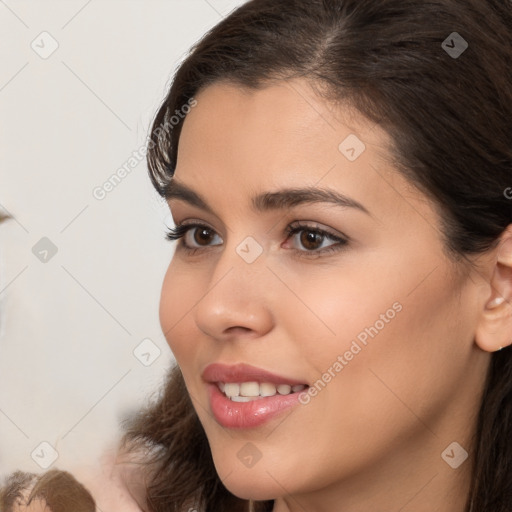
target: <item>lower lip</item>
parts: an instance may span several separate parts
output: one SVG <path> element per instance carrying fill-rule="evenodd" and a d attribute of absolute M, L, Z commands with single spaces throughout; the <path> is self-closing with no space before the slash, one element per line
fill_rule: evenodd
<path fill-rule="evenodd" d="M 299 400 L 299 392 L 292 393 L 288 395 L 276 395 L 246 402 L 235 402 L 226 397 L 219 389 L 216 384 L 208 384 L 208 390 L 210 403 L 213 414 L 218 423 L 223 427 L 239 429 L 258 427 L 288 409 L 300 403 Z"/>

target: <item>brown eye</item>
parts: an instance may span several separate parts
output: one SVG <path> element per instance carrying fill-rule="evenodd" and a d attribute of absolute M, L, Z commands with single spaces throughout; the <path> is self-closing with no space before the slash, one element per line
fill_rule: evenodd
<path fill-rule="evenodd" d="M 296 253 L 305 257 L 318 257 L 326 254 L 335 252 L 344 248 L 348 245 L 348 238 L 344 238 L 333 234 L 316 226 L 300 224 L 286 227 L 286 233 L 288 237 L 292 241 L 293 249 Z"/>
<path fill-rule="evenodd" d="M 203 227 L 197 227 L 188 231 L 193 233 L 192 237 L 194 242 L 200 245 L 209 245 L 214 236 L 214 232 L 210 229 Z"/>
<path fill-rule="evenodd" d="M 300 239 L 302 246 L 309 250 L 314 250 L 318 249 L 321 245 L 321 243 L 325 237 L 325 236 L 315 231 L 302 230 L 301 234 Z"/>
<path fill-rule="evenodd" d="M 299 256 L 310 257 L 317 257 L 338 251 L 347 247 L 350 239 L 347 237 L 341 237 L 327 231 L 316 226 L 310 226 L 302 225 L 288 226 L 285 230 L 285 235 L 292 240 L 293 248 L 294 253 Z M 214 230 L 207 226 L 202 224 L 181 224 L 167 230 L 166 239 L 172 241 L 183 239 L 181 244 L 179 244 L 179 248 L 192 254 L 202 250 L 213 246 L 222 244 L 222 240 L 218 234 Z M 212 243 L 217 236 L 221 242 L 216 243 Z M 328 241 L 327 247 L 323 244 Z"/>
<path fill-rule="evenodd" d="M 179 245 L 180 248 L 192 252 L 215 245 L 220 245 L 211 243 L 214 237 L 218 236 L 214 230 L 205 225 L 199 224 L 182 224 L 172 228 L 167 228 L 166 240 L 173 241 L 183 239 Z"/>

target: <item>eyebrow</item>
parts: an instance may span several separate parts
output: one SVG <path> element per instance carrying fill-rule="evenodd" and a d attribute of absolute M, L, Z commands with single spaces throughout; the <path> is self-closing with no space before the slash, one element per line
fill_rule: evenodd
<path fill-rule="evenodd" d="M 306 187 L 304 188 L 287 188 L 272 192 L 266 192 L 253 197 L 251 200 L 252 207 L 255 212 L 262 213 L 271 210 L 283 210 L 304 204 L 321 203 L 326 203 L 345 208 L 353 208 L 372 216 L 370 212 L 359 202 L 349 197 L 329 188 Z M 217 215 L 202 196 L 186 185 L 173 178 L 164 188 L 164 196 L 166 200 L 175 199 L 181 200 L 201 209 L 213 215 Z"/>

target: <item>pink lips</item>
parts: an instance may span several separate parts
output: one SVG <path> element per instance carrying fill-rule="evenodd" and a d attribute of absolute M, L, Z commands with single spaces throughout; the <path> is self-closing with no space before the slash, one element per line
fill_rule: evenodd
<path fill-rule="evenodd" d="M 202 374 L 202 378 L 207 382 L 213 383 L 220 382 L 247 382 L 252 381 L 272 383 L 276 385 L 283 384 L 297 385 L 306 383 L 291 378 L 280 376 L 259 368 L 245 364 L 228 365 L 217 363 L 213 363 L 206 367 Z"/>
<path fill-rule="evenodd" d="M 304 382 L 278 375 L 249 365 L 241 364 L 230 366 L 218 363 L 207 365 L 201 376 L 207 383 L 208 393 L 211 410 L 217 422 L 223 427 L 239 429 L 257 427 L 268 421 L 289 408 L 299 404 L 299 392 L 291 393 L 287 395 L 276 395 L 246 402 L 236 402 L 229 399 L 222 393 L 217 385 L 218 382 L 229 383 L 238 383 L 254 381 L 261 383 L 265 382 L 277 385 L 282 384 L 296 385 L 303 384 L 307 386 Z"/>

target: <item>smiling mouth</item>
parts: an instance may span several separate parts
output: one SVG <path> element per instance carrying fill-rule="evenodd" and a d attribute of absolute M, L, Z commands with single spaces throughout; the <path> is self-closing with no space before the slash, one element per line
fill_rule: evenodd
<path fill-rule="evenodd" d="M 301 392 L 309 386 L 302 384 L 295 385 L 287 384 L 282 384 L 276 385 L 272 383 L 264 382 L 250 381 L 248 382 L 233 383 L 217 382 L 216 384 L 219 389 L 226 397 L 235 402 L 248 402 L 278 395 L 282 396 Z"/>

